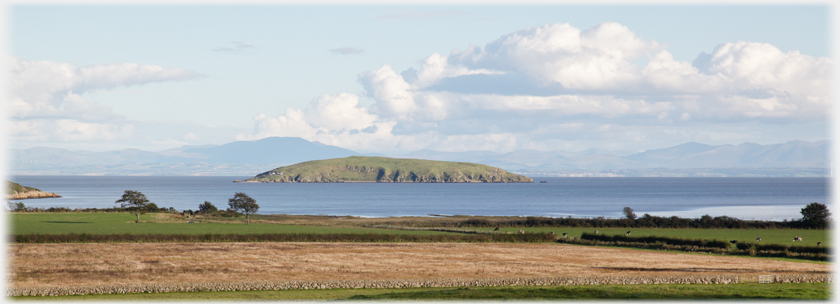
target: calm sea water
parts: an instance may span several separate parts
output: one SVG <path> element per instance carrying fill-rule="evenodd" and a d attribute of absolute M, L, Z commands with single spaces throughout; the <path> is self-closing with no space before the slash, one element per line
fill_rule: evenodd
<path fill-rule="evenodd" d="M 637 215 L 675 216 L 694 218 L 707 214 L 714 216 L 724 215 L 744 219 L 779 220 L 801 218 L 800 209 L 810 202 L 829 203 L 829 179 L 824 178 L 538 178 L 548 183 L 512 184 L 416 184 L 348 183 L 310 184 L 235 183 L 231 182 L 249 177 L 242 177 L 71 176 L 15 176 L 10 179 L 21 184 L 60 194 L 62 198 L 27 200 L 21 202 L 33 207 L 110 208 L 126 189 L 140 191 L 160 207 L 173 207 L 178 210 L 197 209 L 202 202 L 209 201 L 220 209 L 228 208 L 228 200 L 237 192 L 243 192 L 254 198 L 260 206 L 259 214 L 353 215 L 370 217 L 445 215 L 491 215 L 572 217 L 594 217 L 621 218 L 624 206 L 633 208 Z"/>

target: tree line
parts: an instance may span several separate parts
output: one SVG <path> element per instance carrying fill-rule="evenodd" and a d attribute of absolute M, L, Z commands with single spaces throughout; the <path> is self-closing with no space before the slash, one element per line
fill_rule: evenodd
<path fill-rule="evenodd" d="M 155 204 L 149 201 L 144 194 L 138 191 L 129 190 L 125 190 L 123 196 L 114 203 L 120 203 L 122 208 L 135 214 L 136 218 L 135 223 L 139 223 L 139 215 L 146 212 L 150 212 L 151 207 Z M 259 206 L 254 199 L 242 192 L 236 192 L 234 197 L 229 199 L 229 208 L 225 212 L 236 214 L 240 213 L 244 214 L 246 223 L 250 223 L 249 215 L 258 212 Z M 199 210 L 204 213 L 209 213 L 218 212 L 218 208 L 213 205 L 210 202 L 206 201 L 199 205 Z M 193 211 L 189 210 L 190 214 Z"/>
<path fill-rule="evenodd" d="M 531 217 L 520 219 L 504 220 L 470 219 L 455 223 L 454 226 L 463 227 L 568 227 L 591 228 L 671 228 L 716 229 L 826 229 L 831 225 L 830 213 L 825 205 L 815 202 L 808 205 L 801 210 L 802 218 L 797 220 L 770 221 L 754 220 L 744 220 L 727 216 L 716 216 L 704 215 L 699 218 L 683 218 L 675 216 L 668 217 L 654 216 L 646 214 L 638 218 L 631 207 L 624 207 L 625 218 L 617 219 L 608 219 L 603 217 L 589 218 L 574 218 L 570 216 L 565 218 Z"/>

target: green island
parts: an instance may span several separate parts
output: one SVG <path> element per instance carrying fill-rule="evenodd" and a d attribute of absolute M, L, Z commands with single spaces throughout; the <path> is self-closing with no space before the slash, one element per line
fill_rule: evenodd
<path fill-rule="evenodd" d="M 352 156 L 352 157 L 312 161 L 276 168 L 240 182 L 314 183 L 358 182 L 401 183 L 533 183 L 532 178 L 511 173 L 499 168 L 474 163 L 458 162 L 436 161 L 416 159 L 402 159 L 382 157 L 374 157 Z"/>

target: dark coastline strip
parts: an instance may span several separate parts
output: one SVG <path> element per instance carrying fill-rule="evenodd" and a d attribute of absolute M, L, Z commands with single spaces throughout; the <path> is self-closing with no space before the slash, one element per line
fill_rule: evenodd
<path fill-rule="evenodd" d="M 299 234 L 35 234 L 13 235 L 11 239 L 13 243 L 28 244 L 51 243 L 101 243 L 124 242 L 153 243 L 166 242 L 495 242 L 555 242 L 557 237 L 548 233 L 502 234 L 451 234 L 429 235 L 395 234 L 325 234 L 301 233 Z"/>
<path fill-rule="evenodd" d="M 99 294 L 161 293 L 170 292 L 248 291 L 269 290 L 357 288 L 407 288 L 430 287 L 478 287 L 501 286 L 546 286 L 622 284 L 720 284 L 757 283 L 760 279 L 755 275 L 746 276 L 740 275 L 708 275 L 704 276 L 615 276 L 593 277 L 555 277 L 442 279 L 349 280 L 236 282 L 210 283 L 152 284 L 55 287 L 12 287 L 7 289 L 6 296 L 57 296 Z M 825 274 L 802 274 L 800 275 L 775 275 L 772 279 L 772 283 L 833 283 L 833 275 Z"/>

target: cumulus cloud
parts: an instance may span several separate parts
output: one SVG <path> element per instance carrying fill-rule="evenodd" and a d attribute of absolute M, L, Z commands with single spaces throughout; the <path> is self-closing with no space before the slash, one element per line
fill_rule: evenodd
<path fill-rule="evenodd" d="M 308 123 L 315 127 L 322 128 L 326 130 L 346 130 L 363 129 L 372 126 L 377 119 L 376 116 L 369 114 L 367 110 L 359 105 L 358 96 L 351 94 L 344 93 L 336 95 L 324 95 L 315 100 L 313 100 L 305 110 L 304 114 Z"/>
<path fill-rule="evenodd" d="M 420 60 L 419 66 L 398 73 L 389 65 L 360 73 L 357 79 L 373 102 L 367 109 L 359 106 L 357 97 L 350 94 L 332 95 L 313 100 L 305 110 L 287 109 L 285 114 L 273 118 L 259 116 L 254 134 L 242 137 L 256 138 L 270 134 L 295 136 L 367 151 L 421 148 L 505 151 L 518 148 L 547 147 L 531 141 L 546 141 L 558 146 L 578 140 L 583 128 L 591 138 L 618 139 L 634 142 L 655 140 L 644 133 L 654 128 L 682 130 L 673 134 L 687 134 L 685 124 L 759 124 L 758 129 L 765 128 L 761 123 L 786 124 L 825 122 L 828 114 L 831 59 L 804 55 L 796 51 L 783 52 L 770 44 L 739 41 L 723 43 L 691 62 L 677 60 L 658 41 L 642 39 L 624 25 L 608 22 L 583 31 L 565 23 L 532 27 L 504 35 L 482 47 L 472 46 L 443 55 L 436 53 Z M 689 141 L 703 136 L 692 134 L 683 136 Z M 376 128 L 374 133 L 360 132 L 366 128 Z"/>
<path fill-rule="evenodd" d="M 82 94 L 93 91 L 159 82 L 195 79 L 203 76 L 197 73 L 183 69 L 131 63 L 101 64 L 80 67 L 72 64 L 49 61 L 31 61 L 8 55 L 7 59 L 11 80 L 9 102 L 9 113 L 11 129 L 10 136 L 16 140 L 39 140 L 66 141 L 111 140 L 132 135 L 135 128 L 124 121 L 123 117 L 114 113 L 111 108 L 84 100 Z"/>
<path fill-rule="evenodd" d="M 342 55 L 359 54 L 363 53 L 364 51 L 363 49 L 352 47 L 340 47 L 342 48 L 337 48 L 329 50 L 332 54 Z"/>
<path fill-rule="evenodd" d="M 411 92 L 411 86 L 404 80 L 402 76 L 396 74 L 390 66 L 384 65 L 380 69 L 364 72 L 359 75 L 359 80 L 364 87 L 370 97 L 374 98 L 377 102 L 374 106 L 374 111 L 382 115 L 403 119 L 407 119 L 411 114 L 418 110 L 418 107 Z"/>
<path fill-rule="evenodd" d="M 633 76 L 638 73 L 638 67 L 631 62 L 665 46 L 653 41 L 646 41 L 639 38 L 625 26 L 615 23 L 607 22 L 582 32 L 566 23 L 548 25 L 530 28 L 505 35 L 481 48 L 473 46 L 462 52 L 455 52 L 449 56 L 453 63 L 462 64 L 475 69 L 479 68 L 519 72 L 543 83 L 557 83 L 570 90 L 612 90 L 626 88 L 635 85 L 637 79 Z"/>

